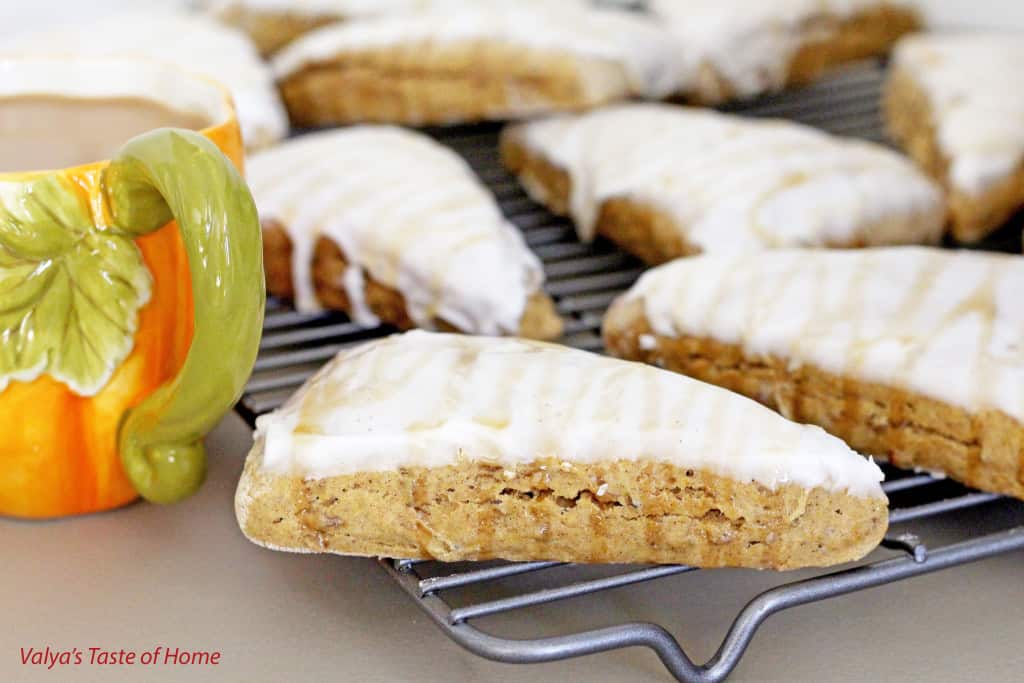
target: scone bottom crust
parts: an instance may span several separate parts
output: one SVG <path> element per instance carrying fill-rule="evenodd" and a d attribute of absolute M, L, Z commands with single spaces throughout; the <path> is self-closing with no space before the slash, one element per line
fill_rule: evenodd
<path fill-rule="evenodd" d="M 859 559 L 878 545 L 887 528 L 887 504 L 884 498 L 866 498 L 785 484 L 775 489 L 661 463 L 621 461 L 581 466 L 550 458 L 513 466 L 473 461 L 442 468 L 408 468 L 317 479 L 280 477 L 259 470 L 257 459 L 250 459 L 235 503 L 239 524 L 248 539 L 272 550 L 451 561 L 500 559 L 609 563 L 678 563 L 704 567 L 742 567 L 777 570 L 830 565 Z"/>

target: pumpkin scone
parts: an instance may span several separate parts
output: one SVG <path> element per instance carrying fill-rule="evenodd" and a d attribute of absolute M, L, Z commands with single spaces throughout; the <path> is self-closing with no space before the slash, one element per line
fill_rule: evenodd
<path fill-rule="evenodd" d="M 684 72 L 682 95 L 691 102 L 702 104 L 720 104 L 729 100 L 747 98 L 809 83 L 834 66 L 886 53 L 902 35 L 920 28 L 921 20 L 911 3 L 886 0 L 676 0 L 650 0 L 648 6 L 663 22 L 676 38 Z"/>
<path fill-rule="evenodd" d="M 248 150 L 258 149 L 277 142 L 288 133 L 288 120 L 269 68 L 260 58 L 247 36 L 239 31 L 200 14 L 170 9 L 147 9 L 128 11 L 71 26 L 22 34 L 0 42 L 0 53 L 81 55 L 88 56 L 106 55 L 148 58 L 168 62 L 221 83 L 230 90 L 236 106 L 243 139 Z"/>
<path fill-rule="evenodd" d="M 900 42 L 896 49 L 885 90 L 884 107 L 887 128 L 894 139 L 930 174 L 946 188 L 954 238 L 973 243 L 1002 225 L 1016 211 L 1024 208 L 1024 91 L 1019 85 L 1024 56 L 1024 32 L 983 32 L 958 34 L 932 34 L 910 37 Z"/>
<path fill-rule="evenodd" d="M 264 265 L 270 294 L 293 300 L 298 311 L 343 310 L 361 324 L 389 323 L 403 329 L 416 326 L 492 335 L 515 335 L 548 339 L 560 336 L 562 324 L 549 297 L 541 290 L 544 278 L 540 262 L 527 248 L 518 229 L 505 219 L 493 197 L 462 159 L 424 134 L 388 126 L 364 126 L 307 134 L 251 157 L 247 177 L 264 226 Z"/>
<path fill-rule="evenodd" d="M 341 352 L 277 411 L 260 418 L 234 503 L 243 534 L 258 544 L 280 550 L 459 561 L 492 559 L 630 563 L 683 563 L 707 567 L 730 566 L 781 569 L 829 565 L 858 559 L 876 546 L 887 528 L 887 501 L 880 487 L 881 470 L 820 429 L 791 422 L 743 396 L 662 370 L 542 342 L 415 331 L 378 340 Z"/>
<path fill-rule="evenodd" d="M 610 308 L 604 323 L 605 346 L 616 356 L 655 364 L 750 396 L 794 420 L 822 426 L 860 452 L 885 457 L 898 466 L 942 472 L 970 486 L 1024 498 L 1024 296 L 1024 256 L 906 247 L 853 251 L 780 250 L 754 255 L 707 255 L 675 261 L 648 272 Z"/>
<path fill-rule="evenodd" d="M 521 2 L 462 3 L 457 9 L 442 5 L 417 12 L 401 12 L 319 28 L 290 44 L 276 55 L 272 63 L 293 124 L 304 126 L 362 122 L 384 122 L 420 125 L 517 118 L 553 110 L 578 109 L 633 97 L 663 98 L 676 90 L 680 73 L 671 36 L 649 18 L 636 13 L 591 7 L 577 3 Z"/>
<path fill-rule="evenodd" d="M 903 156 L 872 143 L 833 136 L 797 123 L 751 119 L 699 109 L 659 104 L 625 104 L 576 115 L 565 114 L 511 126 L 502 133 L 502 159 L 536 201 L 573 219 L 581 239 L 588 241 L 601 234 L 651 264 L 701 252 L 732 252 L 796 246 L 849 247 L 938 242 L 944 229 L 944 204 L 938 187 Z"/>

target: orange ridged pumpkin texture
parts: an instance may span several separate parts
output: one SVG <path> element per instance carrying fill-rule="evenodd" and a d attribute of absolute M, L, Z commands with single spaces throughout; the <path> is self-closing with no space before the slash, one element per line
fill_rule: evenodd
<path fill-rule="evenodd" d="M 192 287 L 186 251 L 176 223 L 172 222 L 136 241 L 153 281 L 150 301 L 140 310 L 133 349 L 100 392 L 90 397 L 76 395 L 70 388 L 45 374 L 30 382 L 11 381 L 0 393 L 0 510 L 5 514 L 29 518 L 57 517 L 115 508 L 136 500 L 138 494 L 123 472 L 118 445 L 118 429 L 124 413 L 177 374 L 184 362 L 192 340 L 194 327 Z M 243 146 L 235 118 L 202 132 L 242 171 Z M 93 199 L 99 190 L 101 163 L 70 169 L 65 172 L 81 192 Z"/>

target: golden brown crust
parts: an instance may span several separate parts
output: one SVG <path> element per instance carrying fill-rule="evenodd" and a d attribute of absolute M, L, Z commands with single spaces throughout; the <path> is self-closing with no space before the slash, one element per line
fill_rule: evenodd
<path fill-rule="evenodd" d="M 258 441 L 247 461 L 236 497 L 236 513 L 243 532 L 253 541 L 275 549 L 449 561 L 493 559 L 628 563 L 680 563 L 707 567 L 736 566 L 779 569 L 829 565 L 858 559 L 876 546 L 887 528 L 887 505 L 884 498 L 864 498 L 786 484 L 773 491 L 760 485 L 650 461 L 620 461 L 590 465 L 568 464 L 552 458 L 514 467 L 469 461 L 441 468 L 404 467 L 396 471 L 363 473 L 312 480 L 270 473 L 262 470 L 262 444 Z"/>
<path fill-rule="evenodd" d="M 371 122 L 389 122 L 416 125 L 443 124 L 523 117 L 537 112 L 578 109 L 629 96 L 628 76 L 620 65 L 604 59 L 578 57 L 554 51 L 524 48 L 494 42 L 478 41 L 447 44 L 415 43 L 398 48 L 372 49 L 340 55 L 334 60 L 308 65 L 281 81 L 281 92 L 294 125 L 313 126 Z"/>
<path fill-rule="evenodd" d="M 219 19 L 246 32 L 255 44 L 261 56 L 268 57 L 302 35 L 323 26 L 343 20 L 344 17 L 337 15 L 306 15 L 287 12 L 256 10 L 239 5 L 231 5 L 217 15 Z"/>
<path fill-rule="evenodd" d="M 934 178 L 945 188 L 953 237 L 962 242 L 976 242 L 997 229 L 1018 210 L 1024 207 L 1024 162 L 1010 175 L 981 194 L 968 194 L 952 186 L 949 176 L 950 161 L 940 148 L 936 124 L 928 97 L 910 74 L 896 67 L 890 74 L 885 86 L 883 105 L 885 122 L 889 134 L 916 162 L 924 171 Z"/>
<path fill-rule="evenodd" d="M 351 304 L 345 290 L 341 285 L 347 264 L 345 256 L 340 247 L 327 237 L 321 237 L 315 244 L 312 269 L 315 293 L 320 304 L 326 308 L 351 313 Z M 292 243 L 284 227 L 275 220 L 263 220 L 264 265 L 268 292 L 274 296 L 291 300 L 295 296 L 292 269 Z M 400 329 L 412 329 L 415 325 L 408 313 L 404 298 L 400 292 L 379 282 L 367 273 L 364 279 L 364 295 L 367 306 L 381 320 Z M 538 292 L 530 298 L 520 321 L 519 336 L 546 340 L 555 339 L 562 335 L 563 324 L 550 297 L 545 292 Z M 435 324 L 440 330 L 453 331 L 457 330 L 447 321 L 438 319 Z"/>
<path fill-rule="evenodd" d="M 920 29 L 922 24 L 919 14 L 911 8 L 881 4 L 844 19 L 833 15 L 821 14 L 812 17 L 801 30 L 805 39 L 790 60 L 787 70 L 784 87 L 795 87 L 808 84 L 818 79 L 829 70 L 839 65 L 874 56 L 885 54 L 901 36 Z M 686 93 L 684 99 L 696 104 L 717 105 L 737 98 L 732 84 L 709 63 L 703 63 L 699 70 L 696 84 L 691 93 Z"/>
<path fill-rule="evenodd" d="M 292 300 L 295 296 L 292 271 L 292 263 L 293 245 L 287 233 L 279 223 L 271 219 L 263 219 L 261 223 L 262 231 L 263 259 L 267 291 L 270 295 L 283 299 Z"/>
<path fill-rule="evenodd" d="M 887 458 L 897 466 L 944 472 L 952 478 L 973 487 L 1024 498 L 1024 426 L 1001 411 L 987 411 L 977 414 L 921 395 L 878 384 L 836 375 L 809 365 L 792 368 L 786 358 L 747 356 L 739 346 L 700 337 L 663 337 L 654 333 L 644 315 L 642 301 L 618 300 L 606 315 L 603 333 L 607 350 L 617 357 L 649 363 L 717 385 L 753 398 L 794 421 L 819 425 L 860 452 Z M 641 344 L 641 336 L 649 336 L 648 343 Z"/>
<path fill-rule="evenodd" d="M 922 29 L 922 21 L 919 13 L 911 7 L 884 4 L 861 11 L 848 18 L 840 20 L 826 17 L 819 19 L 831 35 L 826 39 L 806 41 L 791 59 L 788 71 L 787 85 L 804 84 L 818 78 L 826 70 L 840 64 L 885 54 L 903 35 Z M 819 26 L 813 26 L 807 35 L 818 35 Z"/>

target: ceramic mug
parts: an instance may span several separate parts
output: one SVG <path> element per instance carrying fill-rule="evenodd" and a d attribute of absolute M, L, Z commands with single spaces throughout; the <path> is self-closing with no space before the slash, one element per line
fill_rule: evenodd
<path fill-rule="evenodd" d="M 218 85 L 163 64 L 143 61 L 24 58 L 0 59 L 0 514 L 22 517 L 50 517 L 111 509 L 141 497 L 158 502 L 174 502 L 194 492 L 206 474 L 202 439 L 238 397 L 255 361 L 265 303 L 259 226 L 253 201 L 241 176 L 242 144 L 231 97 Z"/>

